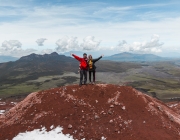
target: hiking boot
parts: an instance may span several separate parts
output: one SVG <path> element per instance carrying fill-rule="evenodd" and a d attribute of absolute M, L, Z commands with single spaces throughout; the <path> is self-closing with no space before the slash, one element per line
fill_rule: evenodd
<path fill-rule="evenodd" d="M 79 83 L 80 88 L 82 85 L 82 83 Z"/>
<path fill-rule="evenodd" d="M 93 85 L 95 85 L 95 82 L 92 82 Z"/>

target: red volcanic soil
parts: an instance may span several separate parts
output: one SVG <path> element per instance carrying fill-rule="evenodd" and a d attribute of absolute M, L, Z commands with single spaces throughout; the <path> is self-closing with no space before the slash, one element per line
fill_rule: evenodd
<path fill-rule="evenodd" d="M 76 85 L 62 87 L 39 92 L 33 93 L 28 96 L 14 107 L 4 114 L 0 116 L 0 140 L 11 139 L 21 132 L 30 131 L 44 127 L 49 131 L 51 126 L 54 125 L 55 127 L 60 126 L 64 128 L 62 133 L 71 135 L 76 139 L 80 139 L 85 138 L 94 140 L 99 139 L 103 136 L 108 140 L 117 140 L 121 139 L 128 140 L 175 140 L 180 139 L 180 115 L 178 114 L 169 107 L 163 103 L 130 87 L 113 85 L 98 84 L 96 85 L 89 85 L 80 87 Z"/>

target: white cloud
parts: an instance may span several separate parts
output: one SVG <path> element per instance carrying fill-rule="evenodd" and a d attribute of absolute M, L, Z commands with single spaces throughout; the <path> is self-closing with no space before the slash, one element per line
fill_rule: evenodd
<path fill-rule="evenodd" d="M 124 40 L 121 41 L 120 40 L 118 46 L 123 46 L 128 43 Z"/>
<path fill-rule="evenodd" d="M 33 49 L 19 49 L 21 50 L 16 50 L 9 52 L 4 53 L 7 55 L 16 57 L 20 57 L 28 55 L 32 53 L 37 53 L 37 50 Z"/>
<path fill-rule="evenodd" d="M 45 38 L 39 38 L 41 39 L 37 39 L 36 42 L 38 45 L 39 46 L 43 46 L 46 39 L 47 40 L 46 38 Z"/>
<path fill-rule="evenodd" d="M 82 42 L 81 46 L 83 49 L 84 50 L 96 50 L 99 46 L 101 41 L 95 41 L 95 37 L 93 36 L 88 36 L 83 39 L 83 44 Z"/>
<path fill-rule="evenodd" d="M 151 40 L 150 41 L 138 42 L 134 42 L 131 44 L 129 44 L 124 40 L 117 45 L 118 46 L 113 49 L 117 49 L 121 51 L 122 52 L 129 52 L 144 53 L 158 53 L 162 51 L 161 48 L 161 46 L 164 44 L 159 42 L 159 37 L 160 39 L 159 35 L 155 34 L 151 37 Z"/>
<path fill-rule="evenodd" d="M 118 45 L 115 47 L 111 47 L 111 50 L 115 50 L 123 52 L 129 52 L 130 50 L 130 46 L 131 45 L 127 44 L 128 43 L 124 40 L 120 41 L 119 41 Z"/>
<path fill-rule="evenodd" d="M 1 49 L 6 50 L 4 51 L 9 51 L 16 50 L 20 49 L 22 45 L 21 42 L 20 42 L 17 40 L 11 40 L 9 41 L 4 41 L 2 44 Z"/>
<path fill-rule="evenodd" d="M 45 36 L 49 39 L 46 42 L 46 49 L 49 46 L 53 46 L 57 39 L 61 38 L 65 35 L 70 36 L 77 36 L 81 43 L 82 39 L 89 35 L 94 35 L 102 41 L 98 48 L 108 48 L 111 46 L 116 46 L 116 42 L 121 38 L 128 40 L 128 42 L 132 42 L 135 40 L 141 40 L 135 43 L 125 44 L 124 43 L 124 47 L 127 51 L 130 48 L 136 50 L 140 49 L 139 45 L 151 35 L 155 32 L 161 36 L 161 41 L 166 44 L 161 47 L 165 48 L 169 48 L 171 46 L 176 47 L 180 49 L 180 45 L 178 37 L 180 34 L 179 30 L 180 17 L 176 9 L 171 12 L 163 9 L 156 11 L 158 10 L 150 9 L 153 7 L 158 8 L 163 8 L 164 3 L 160 4 L 143 5 L 135 6 L 131 5 L 123 7 L 119 5 L 115 6 L 108 5 L 104 4 L 94 4 L 90 3 L 82 5 L 74 5 L 70 6 L 66 5 L 48 5 L 48 11 L 46 6 L 44 5 L 29 6 L 29 2 L 27 7 L 23 5 L 27 3 L 27 1 L 20 5 L 17 1 L 9 0 L 9 2 L 3 2 L 3 0 L 0 0 L 0 6 L 4 6 L 0 12 L 0 16 L 7 17 L 0 20 L 0 40 L 1 44 L 4 40 L 9 40 L 14 39 L 21 40 L 24 49 L 31 48 L 43 50 L 39 47 L 38 49 L 34 41 L 41 36 Z M 157 52 L 161 50 L 160 47 L 148 49 L 144 49 L 144 51 L 150 50 L 153 52 Z M 78 51 L 82 47 L 81 45 L 76 47 Z M 57 50 L 62 51 L 60 47 L 58 46 Z M 63 50 L 67 50 L 66 46 Z M 14 8 L 7 8 L 12 6 Z M 63 43 L 57 43 L 61 45 Z M 141 8 L 143 11 L 142 13 Z"/>
<path fill-rule="evenodd" d="M 20 57 L 25 55 L 29 55 L 28 54 L 36 52 L 36 50 L 34 49 L 27 49 L 23 50 L 22 47 L 22 45 L 20 41 L 16 40 L 12 40 L 8 41 L 4 41 L 1 46 L 0 49 L 0 55 L 7 55 L 16 57 Z"/>
<path fill-rule="evenodd" d="M 45 49 L 41 51 L 41 54 L 52 54 L 50 53 L 55 52 L 51 49 Z"/>
<path fill-rule="evenodd" d="M 9 56 L 19 57 L 17 58 L 28 55 L 32 53 L 36 53 L 38 51 L 34 49 L 24 49 L 26 50 L 22 49 L 17 49 L 19 50 L 15 49 L 17 50 L 10 50 L 12 51 L 8 50 L 10 51 L 3 50 L 1 47 L 0 50 L 0 55 Z"/>
<path fill-rule="evenodd" d="M 78 50 L 79 48 L 77 37 L 66 37 L 68 36 L 64 37 L 56 41 L 56 45 L 59 47 L 56 47 L 56 51 L 59 52 L 65 52 L 74 50 Z"/>
<path fill-rule="evenodd" d="M 88 36 L 84 38 L 82 43 L 79 46 L 78 39 L 77 37 L 66 37 L 68 36 L 64 37 L 56 41 L 56 45 L 59 47 L 56 47 L 56 51 L 61 52 L 74 51 L 89 50 L 97 50 L 100 44 L 100 41 L 96 41 L 94 36 Z"/>

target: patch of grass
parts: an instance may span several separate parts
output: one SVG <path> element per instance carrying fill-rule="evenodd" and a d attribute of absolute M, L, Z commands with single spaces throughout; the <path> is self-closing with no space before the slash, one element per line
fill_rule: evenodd
<path fill-rule="evenodd" d="M 118 73 L 121 72 L 125 72 L 129 70 L 130 69 L 134 69 L 141 68 L 141 64 L 140 63 L 124 62 L 120 62 L 108 61 L 103 60 L 99 61 L 96 63 L 97 69 L 99 72 L 114 72 Z"/>
<path fill-rule="evenodd" d="M 50 82 L 52 80 L 46 80 L 43 82 Z"/>
<path fill-rule="evenodd" d="M 12 76 L 8 77 L 8 79 L 23 79 L 28 77 L 28 75 L 26 74 L 20 74 L 22 75 Z"/>
<path fill-rule="evenodd" d="M 177 89 L 173 89 L 159 90 L 158 89 L 156 90 L 157 96 L 158 98 L 163 99 L 169 99 L 177 97 L 180 97 L 180 87 L 179 89 L 175 88 Z"/>
<path fill-rule="evenodd" d="M 147 94 L 158 98 L 162 100 L 167 98 L 180 97 L 180 67 L 173 62 L 156 62 L 146 63 L 139 64 L 141 63 L 120 62 L 102 61 L 98 61 L 96 65 L 97 67 L 97 80 L 101 82 L 101 83 L 105 82 L 111 84 L 126 84 L 131 86 L 142 91 Z M 8 74 L 5 70 L 1 70 L 0 91 L 0 98 L 3 96 L 9 96 L 14 95 L 25 94 L 40 90 L 45 90 L 47 89 L 70 84 L 79 83 L 79 75 L 72 72 L 69 72 L 65 69 L 55 71 L 54 72 L 55 68 L 51 69 L 48 66 L 48 69 L 42 69 L 34 68 L 33 73 L 31 68 L 28 72 L 26 69 L 20 69 L 21 71 L 12 70 L 14 71 Z M 78 63 L 76 68 L 73 64 L 74 71 L 78 69 Z M 67 66 L 69 70 L 71 70 L 68 64 Z M 25 68 L 27 67 L 22 67 Z"/>
<path fill-rule="evenodd" d="M 149 76 L 142 74 L 136 74 L 134 75 L 130 75 L 125 78 L 125 80 L 130 81 L 149 81 L 148 77 L 149 79 L 150 77 Z"/>
<path fill-rule="evenodd" d="M 7 97 L 13 95 L 17 95 L 21 94 L 30 93 L 38 90 L 36 86 L 34 85 L 19 84 L 18 85 L 12 86 L 9 87 L 5 89 L 5 88 L 0 89 L 0 97 Z"/>
<path fill-rule="evenodd" d="M 68 83 L 72 83 L 78 80 L 79 78 L 71 76 L 64 76 L 66 77 L 62 77 L 62 79 L 66 80 Z"/>
<path fill-rule="evenodd" d="M 180 83 L 177 79 L 171 78 L 168 79 L 164 78 L 165 79 L 161 78 L 155 77 L 148 75 L 139 74 L 135 75 L 131 75 L 127 77 L 126 78 L 127 81 L 131 81 L 127 84 L 133 87 L 141 90 L 148 94 L 154 96 L 155 94 L 157 98 L 162 99 L 169 98 L 180 97 Z"/>
<path fill-rule="evenodd" d="M 61 78 L 52 78 L 52 80 L 59 80 Z"/>
<path fill-rule="evenodd" d="M 39 77 L 39 78 L 35 80 L 31 80 L 17 84 L 6 84 L 0 85 L 0 98 L 8 97 L 14 95 L 12 96 L 18 95 L 25 94 L 41 90 L 45 90 L 47 89 L 65 85 L 74 83 L 75 82 L 79 79 L 78 78 L 74 76 L 70 76 L 69 72 L 68 74 L 65 74 L 65 76 L 61 75 L 47 76 Z"/>

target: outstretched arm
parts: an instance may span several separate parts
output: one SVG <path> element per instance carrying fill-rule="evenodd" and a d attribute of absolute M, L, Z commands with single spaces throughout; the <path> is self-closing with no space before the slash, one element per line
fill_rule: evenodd
<path fill-rule="evenodd" d="M 94 63 L 101 59 L 103 56 L 102 54 L 99 58 L 95 59 L 93 59 L 93 61 Z"/>
<path fill-rule="evenodd" d="M 82 59 L 82 58 L 79 57 L 74 54 L 72 54 L 73 57 L 79 61 L 83 60 Z"/>

